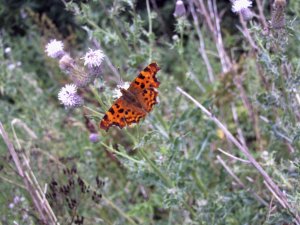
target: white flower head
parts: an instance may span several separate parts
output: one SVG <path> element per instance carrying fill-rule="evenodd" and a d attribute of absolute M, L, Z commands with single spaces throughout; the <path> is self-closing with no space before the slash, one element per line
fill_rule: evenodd
<path fill-rule="evenodd" d="M 12 70 L 16 68 L 16 65 L 14 64 L 9 64 L 7 67 L 8 70 Z"/>
<path fill-rule="evenodd" d="M 83 58 L 84 60 L 84 65 L 90 67 L 99 67 L 101 64 L 105 56 L 103 52 L 100 50 L 95 50 L 89 49 L 89 50 L 85 55 Z"/>
<path fill-rule="evenodd" d="M 8 54 L 11 52 L 11 48 L 10 47 L 6 47 L 4 50 L 5 53 Z"/>
<path fill-rule="evenodd" d="M 51 40 L 46 46 L 45 52 L 46 52 L 48 56 L 53 58 L 57 58 L 63 55 L 64 53 L 63 49 L 64 45 L 63 45 L 62 41 L 58 41 L 55 39 L 53 40 Z"/>
<path fill-rule="evenodd" d="M 65 105 L 66 108 L 72 108 L 81 105 L 83 101 L 81 97 L 77 94 L 77 86 L 73 84 L 68 84 L 61 88 L 61 89 L 58 94 L 58 98 L 63 105 Z"/>
<path fill-rule="evenodd" d="M 14 204 L 12 203 L 10 203 L 9 206 L 10 209 L 13 209 L 14 208 Z"/>
<path fill-rule="evenodd" d="M 118 87 L 114 90 L 113 97 L 115 99 L 120 98 L 122 95 L 121 89 L 125 89 L 127 90 L 129 88 L 130 84 L 129 82 L 124 82 L 123 84 L 119 85 L 116 86 Z"/>
<path fill-rule="evenodd" d="M 232 10 L 234 13 L 238 13 L 242 11 L 242 10 L 249 9 L 247 8 L 252 7 L 252 1 L 250 0 L 235 0 L 232 4 Z"/>

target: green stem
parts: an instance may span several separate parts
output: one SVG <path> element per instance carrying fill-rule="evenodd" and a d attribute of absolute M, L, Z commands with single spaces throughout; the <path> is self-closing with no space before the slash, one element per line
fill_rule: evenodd
<path fill-rule="evenodd" d="M 162 179 L 166 186 L 169 186 L 167 187 L 172 188 L 173 186 L 173 184 L 169 178 L 170 177 L 168 177 L 160 171 L 157 167 L 153 162 L 154 161 L 150 160 L 146 153 L 145 153 L 143 149 L 139 149 L 138 152 L 149 164 L 150 166 L 158 176 Z"/>
<path fill-rule="evenodd" d="M 281 88 L 280 88 L 283 94 L 286 105 L 286 109 L 288 113 L 291 120 L 291 123 L 294 124 L 296 123 L 296 120 L 294 115 L 291 109 L 290 104 L 289 97 L 286 91 L 286 90 L 285 86 L 286 87 L 283 75 L 284 74 L 280 73 L 279 76 Z"/>
<path fill-rule="evenodd" d="M 137 223 L 132 219 L 124 212 L 116 205 L 111 201 L 109 199 L 102 195 L 102 199 L 106 202 L 106 204 L 110 206 L 114 209 L 123 217 L 131 224 L 136 225 Z"/>
<path fill-rule="evenodd" d="M 203 183 L 201 179 L 197 176 L 196 171 L 193 170 L 191 174 L 194 179 L 196 184 L 199 189 L 204 195 L 206 198 L 208 195 L 206 188 Z"/>
<path fill-rule="evenodd" d="M 188 208 L 188 210 L 191 214 L 194 219 L 196 217 L 196 215 L 193 208 L 188 204 L 187 203 L 186 201 L 183 201 L 183 203 L 186 208 L 187 210 Z M 198 223 L 201 224 L 203 223 Z"/>
<path fill-rule="evenodd" d="M 128 159 L 128 160 L 138 164 L 143 164 L 143 162 L 137 160 L 129 156 L 128 155 L 121 152 L 117 151 L 111 147 L 102 142 L 100 144 L 105 147 L 111 152 L 124 158 Z"/>
<path fill-rule="evenodd" d="M 95 29 L 96 29 L 102 33 L 103 35 L 107 35 L 107 36 L 110 34 L 97 25 L 94 21 L 87 19 L 86 23 L 87 21 L 87 25 L 88 24 L 94 28 Z"/>
<path fill-rule="evenodd" d="M 89 107 L 85 106 L 83 106 L 83 107 L 92 112 L 101 118 L 101 117 L 104 115 L 96 111 Z"/>
<path fill-rule="evenodd" d="M 112 25 L 118 36 L 120 40 L 121 44 L 123 47 L 125 51 L 128 55 L 130 54 L 130 50 L 127 44 L 127 43 L 123 37 L 121 32 L 119 28 L 116 24 L 114 18 L 116 17 L 111 18 L 110 14 L 107 11 L 105 5 L 102 0 L 100 0 L 100 3 L 108 19 L 109 17 L 111 20 Z"/>
<path fill-rule="evenodd" d="M 105 105 L 99 95 L 95 87 L 91 85 L 89 86 L 91 91 L 94 95 L 95 97 L 102 107 L 106 106 Z"/>

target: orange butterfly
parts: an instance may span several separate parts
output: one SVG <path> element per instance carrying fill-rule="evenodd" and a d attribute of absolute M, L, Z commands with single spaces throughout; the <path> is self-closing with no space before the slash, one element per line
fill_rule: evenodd
<path fill-rule="evenodd" d="M 115 101 L 111 107 L 105 114 L 103 118 L 100 123 L 100 128 L 101 128 L 107 131 L 113 125 L 119 126 L 121 129 L 127 125 L 129 125 L 133 123 L 137 123 L 149 113 L 157 102 L 156 97 L 158 96 L 158 92 L 154 89 L 160 86 L 160 82 L 156 79 L 156 74 L 160 69 L 157 64 L 154 62 L 150 64 L 143 70 L 140 73 L 131 83 L 128 89 L 121 89 L 122 96 Z"/>

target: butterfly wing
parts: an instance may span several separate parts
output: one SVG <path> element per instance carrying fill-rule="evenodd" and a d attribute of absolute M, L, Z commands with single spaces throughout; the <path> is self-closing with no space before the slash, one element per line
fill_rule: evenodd
<path fill-rule="evenodd" d="M 152 109 L 154 105 L 158 103 L 157 99 L 158 93 L 154 88 L 146 88 L 142 91 L 137 93 L 136 96 L 137 100 L 138 100 L 142 107 L 145 111 L 150 112 Z"/>
<path fill-rule="evenodd" d="M 158 88 L 160 84 L 156 77 L 156 74 L 160 69 L 156 63 L 154 62 L 150 64 L 145 68 L 139 74 L 132 82 L 128 90 L 129 91 L 135 94 L 138 92 L 140 92 L 146 88 Z"/>
<path fill-rule="evenodd" d="M 132 82 L 127 90 L 136 97 L 136 100 L 141 104 L 135 104 L 128 99 L 123 96 L 116 100 L 111 107 L 106 113 L 101 121 L 100 126 L 103 129 L 107 131 L 110 127 L 114 125 L 118 126 L 122 128 L 127 125 L 134 123 L 139 123 L 140 119 L 145 117 L 147 113 L 151 111 L 153 107 L 153 105 L 157 103 L 156 97 L 158 96 L 158 92 L 154 88 L 159 87 L 160 83 L 156 78 L 156 74 L 160 69 L 155 62 L 150 64 L 143 70 L 140 73 Z"/>
<path fill-rule="evenodd" d="M 156 77 L 156 73 L 160 70 L 159 66 L 154 62 L 150 64 L 143 70 L 140 73 L 132 82 L 128 90 L 129 91 L 133 93 L 142 106 L 145 111 L 150 112 L 155 104 L 157 103 L 157 101 L 156 97 L 158 96 L 158 92 L 153 88 L 155 88 L 159 87 L 160 83 L 157 79 Z"/>
<path fill-rule="evenodd" d="M 146 112 L 142 109 L 127 101 L 124 97 L 121 97 L 115 101 L 111 107 L 105 114 L 103 118 L 100 123 L 100 128 L 104 129 L 104 130 L 108 131 L 109 128 L 114 125 L 118 126 L 122 129 L 124 126 L 129 125 L 133 123 L 137 123 L 141 120 L 140 119 L 145 117 L 146 116 Z"/>

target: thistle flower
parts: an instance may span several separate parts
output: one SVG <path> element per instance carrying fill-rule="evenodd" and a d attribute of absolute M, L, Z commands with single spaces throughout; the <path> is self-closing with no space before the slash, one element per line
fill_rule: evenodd
<path fill-rule="evenodd" d="M 45 51 L 49 57 L 54 58 L 59 58 L 65 54 L 63 50 L 64 45 L 63 44 L 61 41 L 57 41 L 56 39 L 52 40 L 46 45 L 46 47 Z"/>
<path fill-rule="evenodd" d="M 84 60 L 84 65 L 90 67 L 100 67 L 101 64 L 105 56 L 103 52 L 100 50 L 95 50 L 89 49 L 89 50 L 85 55 L 83 58 Z"/>
<path fill-rule="evenodd" d="M 175 11 L 174 11 L 173 15 L 178 18 L 183 16 L 186 15 L 186 10 L 184 4 L 182 0 L 177 0 L 176 3 L 175 7 Z"/>
<path fill-rule="evenodd" d="M 103 52 L 100 50 L 95 50 L 89 49 L 89 50 L 82 59 L 84 60 L 84 65 L 88 67 L 87 76 L 88 79 L 86 83 L 90 83 L 90 82 L 94 81 L 94 79 L 100 75 L 102 70 L 101 65 L 103 61 L 105 56 Z"/>
<path fill-rule="evenodd" d="M 98 133 L 91 133 L 89 136 L 89 138 L 90 142 L 95 143 L 97 143 L 100 139 L 100 135 L 99 137 Z"/>
<path fill-rule="evenodd" d="M 252 19 L 254 15 L 252 11 L 248 8 L 252 7 L 252 1 L 250 0 L 235 0 L 232 4 L 232 11 L 235 13 L 240 13 L 242 15 L 243 19 L 247 21 Z"/>
<path fill-rule="evenodd" d="M 8 207 L 11 209 L 15 208 L 14 207 L 14 203 L 10 203 Z"/>
<path fill-rule="evenodd" d="M 113 98 L 116 99 L 121 97 L 122 95 L 122 93 L 120 89 L 125 89 L 127 90 L 129 88 L 130 84 L 129 82 L 124 82 L 123 84 L 119 85 L 117 85 L 117 87 L 113 92 Z"/>
<path fill-rule="evenodd" d="M 4 50 L 5 53 L 8 54 L 11 52 L 11 48 L 10 47 L 6 47 Z"/>
<path fill-rule="evenodd" d="M 241 10 L 245 9 L 249 9 L 247 8 L 252 7 L 252 1 L 250 0 L 235 0 L 232 5 L 232 11 L 235 13 L 241 12 Z"/>
<path fill-rule="evenodd" d="M 67 108 L 71 108 L 75 107 L 80 106 L 83 102 L 82 98 L 77 94 L 77 86 L 73 84 L 68 84 L 61 88 L 61 89 L 58 94 L 58 98 L 63 105 Z"/>

